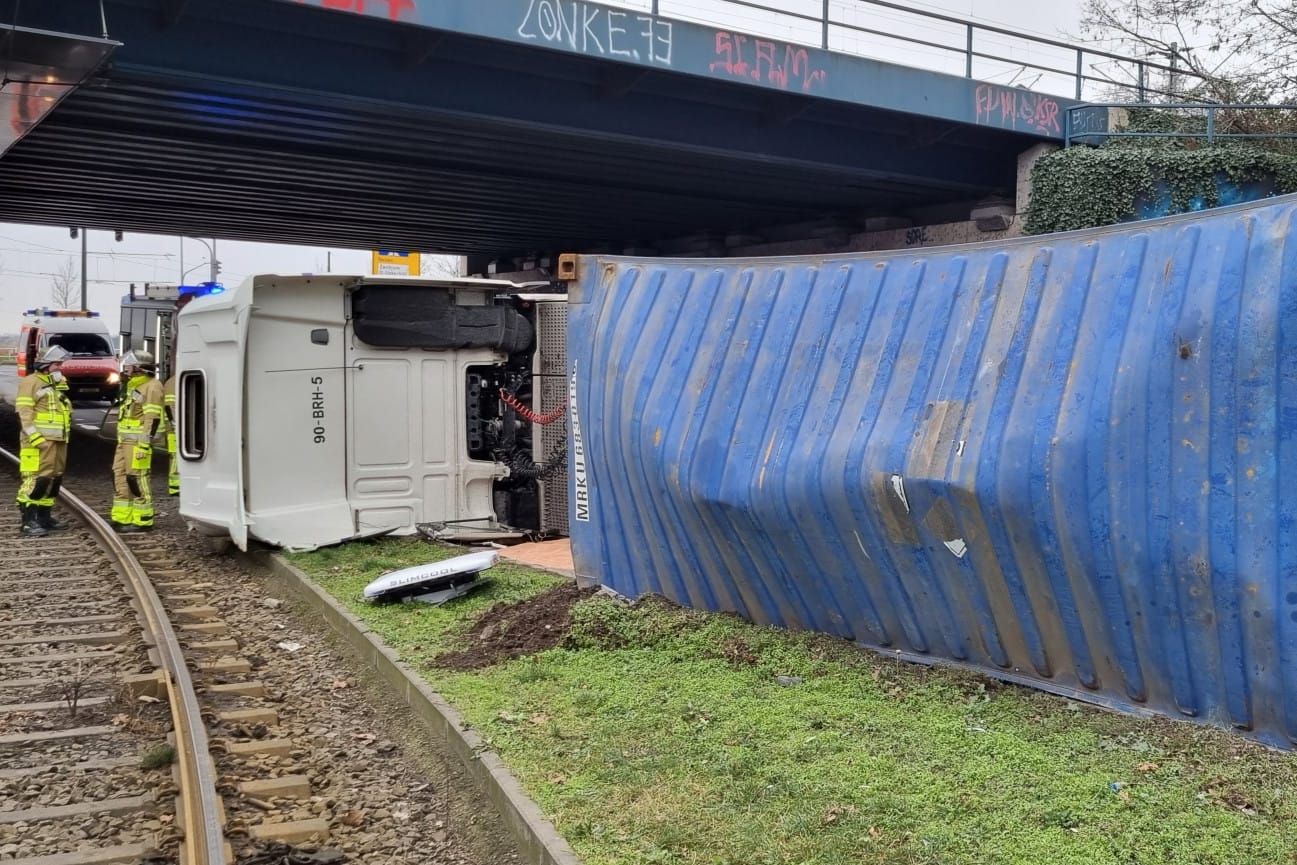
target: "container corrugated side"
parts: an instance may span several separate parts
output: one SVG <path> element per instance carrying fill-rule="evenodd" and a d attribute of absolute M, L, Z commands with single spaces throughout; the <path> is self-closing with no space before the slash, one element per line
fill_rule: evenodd
<path fill-rule="evenodd" d="M 1100 703 L 1238 727 L 1267 742 L 1288 746 L 1297 738 L 1297 286 L 1296 200 L 1287 199 L 1093 231 L 909 252 L 773 259 L 673 260 L 584 257 L 569 296 L 573 547 L 577 573 L 632 597 L 653 591 L 693 607 L 731 611 L 757 622 L 825 632 L 914 658 L 948 660 Z"/>

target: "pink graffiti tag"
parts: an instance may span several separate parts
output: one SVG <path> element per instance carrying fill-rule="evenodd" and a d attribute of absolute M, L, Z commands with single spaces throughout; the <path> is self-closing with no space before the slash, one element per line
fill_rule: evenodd
<path fill-rule="evenodd" d="M 828 73 L 822 69 L 813 69 L 810 53 L 802 47 L 760 39 L 750 40 L 746 35 L 717 31 L 715 37 L 715 54 L 719 59 L 709 64 L 709 72 L 722 72 L 735 78 L 750 78 L 755 81 L 771 84 L 783 90 L 798 86 L 803 92 L 810 92 L 816 84 L 825 84 Z M 745 46 L 752 41 L 752 50 L 746 53 Z"/>
<path fill-rule="evenodd" d="M 979 84 L 975 92 L 976 123 L 987 125 L 993 125 L 1016 130 L 1020 128 L 1045 134 L 1059 134 L 1061 130 L 1059 118 L 1060 108 L 1055 100 L 1030 91 L 987 84 Z"/>
<path fill-rule="evenodd" d="M 417 13 L 418 8 L 416 0 L 297 0 L 298 4 L 314 6 L 332 10 L 346 11 L 358 14 L 374 14 L 381 15 L 385 10 L 387 18 L 393 21 L 402 20 L 409 13 Z"/>
<path fill-rule="evenodd" d="M 1056 134 L 1060 132 L 1059 115 L 1060 109 L 1057 102 L 1041 95 L 1032 93 L 1024 93 L 1020 101 L 1020 116 L 1030 127 L 1042 132 Z"/>

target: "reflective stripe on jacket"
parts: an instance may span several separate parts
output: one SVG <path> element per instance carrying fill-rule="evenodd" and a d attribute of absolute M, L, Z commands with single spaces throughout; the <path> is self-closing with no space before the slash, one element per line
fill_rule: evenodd
<path fill-rule="evenodd" d="M 164 399 L 164 406 L 167 425 L 168 430 L 176 430 L 176 415 L 175 415 L 177 403 L 176 384 L 176 376 L 172 375 L 163 385 Z"/>
<path fill-rule="evenodd" d="M 161 385 L 153 376 L 137 375 L 130 378 L 118 409 L 118 442 L 123 443 L 149 443 L 154 427 L 162 420 L 164 399 Z"/>
<path fill-rule="evenodd" d="M 71 404 L 65 395 L 48 373 L 37 373 L 23 379 L 15 399 L 23 434 L 29 439 L 39 435 L 50 441 L 65 441 L 70 437 L 71 415 Z"/>

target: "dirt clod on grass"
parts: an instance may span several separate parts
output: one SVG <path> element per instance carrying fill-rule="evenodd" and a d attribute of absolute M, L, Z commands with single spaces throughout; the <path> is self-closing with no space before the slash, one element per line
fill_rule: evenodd
<path fill-rule="evenodd" d="M 572 608 L 579 601 L 594 594 L 596 589 L 581 589 L 574 583 L 567 583 L 524 601 L 511 604 L 498 604 L 485 611 L 474 623 L 467 636 L 468 649 L 440 654 L 433 663 L 439 667 L 463 671 L 479 669 L 557 647 L 566 639 L 572 624 Z"/>
<path fill-rule="evenodd" d="M 759 663 L 761 658 L 751 647 L 747 642 L 739 638 L 728 638 L 719 647 L 719 655 L 736 668 L 755 665 Z"/>

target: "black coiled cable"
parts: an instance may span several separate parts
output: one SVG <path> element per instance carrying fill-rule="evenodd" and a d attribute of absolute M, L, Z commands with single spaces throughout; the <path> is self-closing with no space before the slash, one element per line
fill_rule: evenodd
<path fill-rule="evenodd" d="M 520 449 L 515 449 L 503 455 L 500 461 L 510 469 L 510 477 L 529 481 L 546 479 L 566 466 L 567 445 L 565 441 L 541 463 L 536 463 L 529 454 Z"/>

